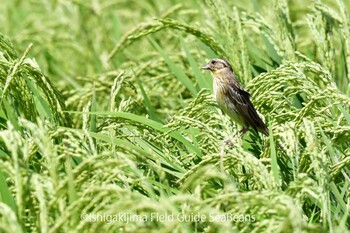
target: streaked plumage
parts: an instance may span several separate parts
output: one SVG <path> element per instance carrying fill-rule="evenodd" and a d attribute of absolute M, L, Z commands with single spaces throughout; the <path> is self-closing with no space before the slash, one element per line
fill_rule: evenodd
<path fill-rule="evenodd" d="M 250 94 L 242 88 L 233 72 L 231 65 L 227 61 L 223 59 L 213 59 L 206 65 L 201 69 L 209 70 L 213 73 L 214 77 L 213 83 L 214 95 L 219 106 L 222 111 L 227 114 L 230 118 L 243 127 L 243 129 L 239 132 L 242 136 L 251 126 L 257 133 L 258 131 L 268 136 L 269 134 L 268 129 L 257 113 L 253 105 L 250 100 Z"/>

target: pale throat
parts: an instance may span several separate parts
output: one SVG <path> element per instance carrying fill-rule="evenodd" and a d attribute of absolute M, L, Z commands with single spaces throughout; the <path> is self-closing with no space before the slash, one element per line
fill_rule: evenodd
<path fill-rule="evenodd" d="M 213 73 L 214 77 L 213 82 L 213 90 L 215 99 L 219 102 L 221 102 L 220 99 L 221 95 L 226 91 L 224 90 L 228 87 L 226 86 L 229 85 L 228 80 L 225 75 L 226 75 L 226 71 L 223 69 L 218 71 L 217 71 Z"/>

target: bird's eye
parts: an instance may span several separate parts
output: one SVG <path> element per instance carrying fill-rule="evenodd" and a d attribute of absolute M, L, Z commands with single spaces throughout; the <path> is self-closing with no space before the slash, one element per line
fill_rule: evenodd
<path fill-rule="evenodd" d="M 215 65 L 216 61 L 214 59 L 213 61 L 212 59 L 211 64 Z"/>

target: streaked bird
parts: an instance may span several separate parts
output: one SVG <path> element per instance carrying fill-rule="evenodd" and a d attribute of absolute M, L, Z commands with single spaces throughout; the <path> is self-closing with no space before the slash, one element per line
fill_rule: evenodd
<path fill-rule="evenodd" d="M 253 128 L 256 132 L 260 132 L 267 136 L 269 135 L 268 129 L 264 123 L 259 116 L 256 110 L 250 100 L 250 94 L 246 91 L 243 88 L 239 83 L 235 75 L 229 62 L 223 59 L 218 59 L 218 58 L 210 61 L 209 63 L 202 67 L 202 69 L 211 71 L 214 77 L 213 82 L 214 96 L 220 109 L 226 114 L 234 121 L 243 127 L 242 130 L 239 131 L 240 137 L 248 131 L 249 127 Z"/>

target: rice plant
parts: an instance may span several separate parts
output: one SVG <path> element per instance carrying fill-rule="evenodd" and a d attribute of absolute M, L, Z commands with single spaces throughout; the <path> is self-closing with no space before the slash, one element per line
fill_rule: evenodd
<path fill-rule="evenodd" d="M 306 1 L 295 0 L 227 1 L 220 0 L 188 1 L 178 4 L 173 1 L 80 0 L 68 1 L 19 1 L 3 0 L 0 6 L 0 22 L 3 26 L 0 34 L 0 232 L 251 232 L 350 232 L 350 38 L 349 1 L 312 0 Z M 252 101 L 267 123 L 270 133 L 269 138 L 251 131 L 241 138 L 236 138 L 232 147 L 226 146 L 224 140 L 238 132 L 240 128 L 220 111 L 212 95 L 212 78 L 199 68 L 214 57 L 222 57 L 230 61 L 237 76 L 242 84 L 252 95 Z"/>

